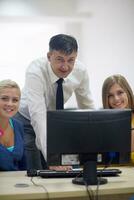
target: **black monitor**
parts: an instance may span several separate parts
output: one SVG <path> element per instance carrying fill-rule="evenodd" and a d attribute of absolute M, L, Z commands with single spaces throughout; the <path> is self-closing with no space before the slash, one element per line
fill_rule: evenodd
<path fill-rule="evenodd" d="M 98 153 L 109 152 L 130 152 L 131 148 L 131 109 L 102 109 L 100 110 L 65 110 L 47 111 L 47 157 L 48 165 L 51 165 L 51 156 L 56 155 L 60 156 L 64 154 L 80 154 L 80 160 L 83 165 L 83 175 L 82 179 L 73 180 L 74 183 L 83 184 L 86 182 L 86 184 L 98 184 L 97 173 L 97 163 L 96 156 Z M 106 182 L 105 180 L 102 180 L 102 184 Z"/>

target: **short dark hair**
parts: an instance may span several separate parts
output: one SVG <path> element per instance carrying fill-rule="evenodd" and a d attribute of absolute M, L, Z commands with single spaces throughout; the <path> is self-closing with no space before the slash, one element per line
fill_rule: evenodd
<path fill-rule="evenodd" d="M 76 52 L 78 51 L 78 46 L 77 42 L 75 38 L 69 35 L 63 34 L 59 34 L 54 36 L 50 39 L 49 46 L 49 51 L 53 51 L 54 50 L 63 52 L 63 53 L 68 55 L 72 53 L 73 51 Z"/>

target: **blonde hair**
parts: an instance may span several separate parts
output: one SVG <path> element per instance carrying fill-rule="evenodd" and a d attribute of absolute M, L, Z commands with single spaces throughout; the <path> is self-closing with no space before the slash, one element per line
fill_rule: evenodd
<path fill-rule="evenodd" d="M 0 93 L 3 89 L 8 88 L 14 88 L 18 89 L 18 90 L 21 96 L 21 91 L 19 85 L 14 81 L 9 79 L 5 79 L 5 80 L 0 81 Z"/>
<path fill-rule="evenodd" d="M 102 87 L 102 99 L 103 107 L 106 108 L 110 108 L 108 98 L 110 88 L 116 83 L 126 92 L 128 99 L 128 107 L 132 109 L 134 109 L 134 97 L 133 92 L 127 80 L 126 79 L 126 78 L 119 74 L 115 74 L 115 75 L 110 76 L 107 78 L 105 80 Z"/>

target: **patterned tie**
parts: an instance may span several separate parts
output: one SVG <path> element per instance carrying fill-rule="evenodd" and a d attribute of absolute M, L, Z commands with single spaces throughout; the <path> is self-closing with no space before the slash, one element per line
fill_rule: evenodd
<path fill-rule="evenodd" d="M 58 85 L 57 87 L 56 98 L 56 109 L 64 109 L 64 103 L 63 90 L 62 86 L 63 80 L 63 78 L 61 78 L 56 81 Z"/>

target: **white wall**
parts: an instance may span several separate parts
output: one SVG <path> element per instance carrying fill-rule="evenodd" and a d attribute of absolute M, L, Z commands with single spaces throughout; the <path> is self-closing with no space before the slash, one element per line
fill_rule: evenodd
<path fill-rule="evenodd" d="M 61 29 L 61 25 L 59 26 L 55 24 L 54 23 L 50 24 L 45 23 L 45 27 L 43 22 L 38 23 L 34 22 L 35 23 L 29 22 L 15 22 L 14 20 L 11 22 L 0 22 L 0 56 L 0 80 L 10 78 L 16 81 L 17 81 L 21 88 L 23 87 L 25 78 L 25 72 L 27 67 L 31 61 L 39 57 L 41 57 L 45 55 L 48 50 L 48 46 L 49 38 L 53 35 L 58 33 Z"/>
<path fill-rule="evenodd" d="M 78 39 L 79 47 L 79 59 L 83 61 L 87 65 L 90 78 L 91 91 L 95 102 L 96 107 L 101 107 L 101 89 L 103 81 L 106 77 L 112 74 L 119 73 L 123 74 L 128 79 L 133 89 L 134 87 L 133 71 L 134 61 L 134 0 L 57 0 L 27 0 L 29 1 L 21 0 L 0 0 L 0 55 L 0 68 L 1 74 L 0 79 L 6 78 L 9 76 L 18 82 L 22 87 L 24 80 L 24 75 L 28 62 L 37 57 L 46 53 L 48 46 L 48 41 L 51 35 L 60 32 L 74 35 Z M 69 101 L 71 106 L 75 105 L 74 101 Z M 4 32 L 4 27 L 6 27 L 6 35 Z M 13 29 L 17 31 L 14 35 Z M 12 26 L 16 23 L 16 27 Z"/>
<path fill-rule="evenodd" d="M 103 82 L 106 77 L 112 74 L 119 73 L 123 75 L 127 78 L 133 89 L 134 89 L 134 0 L 107 0 L 109 1 L 101 0 L 96 0 L 92 1 L 88 1 L 89 4 L 90 18 L 84 22 L 83 29 L 83 44 L 82 48 L 86 51 L 83 51 L 83 61 L 85 61 L 88 66 L 92 91 L 96 106 L 100 107 L 101 97 L 101 87 Z M 82 4 L 80 7 L 82 8 Z"/>

